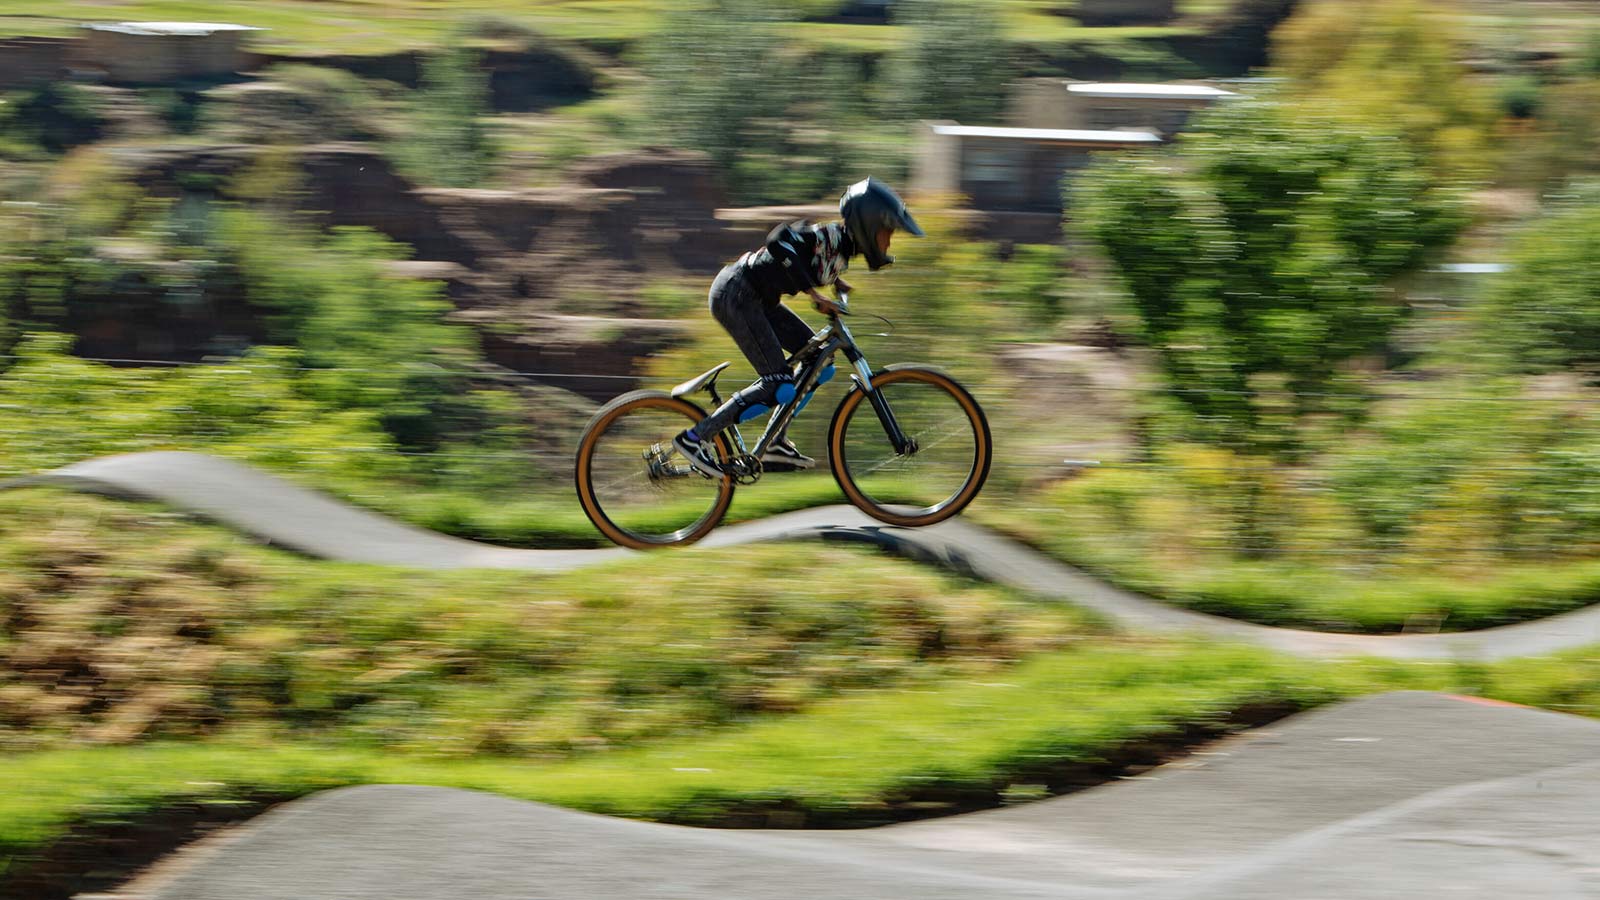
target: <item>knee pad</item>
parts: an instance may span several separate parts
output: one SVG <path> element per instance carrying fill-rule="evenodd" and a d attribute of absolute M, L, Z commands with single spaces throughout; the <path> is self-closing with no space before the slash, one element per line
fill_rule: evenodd
<path fill-rule="evenodd" d="M 801 401 L 800 405 L 796 410 L 797 413 L 803 410 L 815 394 L 817 387 L 830 381 L 836 373 L 836 369 L 834 365 L 830 364 L 820 372 L 815 385 Z"/>
<path fill-rule="evenodd" d="M 792 375 L 785 373 L 776 375 L 763 376 L 759 381 L 740 391 L 734 397 L 740 408 L 738 421 L 743 422 L 768 412 L 775 406 L 792 401 L 797 394 Z"/>

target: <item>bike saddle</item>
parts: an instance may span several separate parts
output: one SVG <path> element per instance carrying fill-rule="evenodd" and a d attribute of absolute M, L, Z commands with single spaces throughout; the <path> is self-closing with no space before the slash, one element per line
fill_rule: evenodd
<path fill-rule="evenodd" d="M 714 391 L 714 385 L 717 378 L 722 371 L 732 364 L 729 362 L 724 362 L 691 380 L 681 383 L 672 389 L 671 396 L 679 397 L 710 388 Z"/>

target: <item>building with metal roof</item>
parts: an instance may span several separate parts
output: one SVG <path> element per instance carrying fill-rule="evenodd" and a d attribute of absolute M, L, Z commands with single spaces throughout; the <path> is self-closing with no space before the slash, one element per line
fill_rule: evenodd
<path fill-rule="evenodd" d="M 1120 83 L 1086 82 L 1055 78 L 1026 79 L 1014 89 L 1007 119 L 1010 124 L 1021 127 L 1083 129 L 1143 129 L 1169 135 L 1181 130 L 1193 114 L 1216 103 L 1238 97 L 1237 93 L 1211 85 L 1194 83 Z"/>
<path fill-rule="evenodd" d="M 76 71 L 119 83 L 162 83 L 188 79 L 224 76 L 248 68 L 249 55 L 244 46 L 245 35 L 262 29 L 238 24 L 191 22 L 121 22 L 84 25 L 84 39 L 72 48 L 71 65 Z"/>
<path fill-rule="evenodd" d="M 1087 164 L 1095 151 L 1154 147 L 1162 142 L 1160 135 L 1141 131 L 966 126 L 951 122 L 920 122 L 911 190 L 921 193 L 962 195 L 975 210 L 1041 215 L 1056 221 L 1062 212 L 1061 183 L 1066 176 Z"/>

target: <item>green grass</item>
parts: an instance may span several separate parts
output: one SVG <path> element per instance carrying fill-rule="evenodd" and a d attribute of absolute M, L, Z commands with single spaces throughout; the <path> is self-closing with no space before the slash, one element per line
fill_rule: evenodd
<path fill-rule="evenodd" d="M 59 35 L 72 33 L 74 23 L 102 21 L 222 21 L 271 29 L 255 39 L 263 48 L 292 53 L 375 53 L 437 45 L 464 17 L 485 16 L 516 22 L 560 38 L 615 44 L 637 41 L 653 31 L 665 6 L 660 0 L 388 0 L 218 0 L 212 3 L 195 0 L 12 0 L 0 22 L 0 35 Z M 1031 0 L 1009 0 L 1008 26 L 1017 40 L 1101 39 L 1175 33 L 1171 28 L 1083 28 L 1070 19 L 1040 11 Z M 793 26 L 802 43 L 812 47 L 880 52 L 896 48 L 905 38 L 897 26 L 800 23 Z M 1231 0 L 1189 0 L 1186 14 L 1214 14 Z"/>
<path fill-rule="evenodd" d="M 611 546 L 586 517 L 577 501 L 575 489 L 553 490 L 548 488 L 526 498 L 495 498 L 482 494 L 439 489 L 394 492 L 377 482 L 341 482 L 307 480 L 308 486 L 323 487 L 354 503 L 442 533 L 514 547 L 571 548 Z M 845 502 L 835 482 L 826 473 L 784 473 L 738 489 L 723 524 L 757 520 L 800 509 Z"/>
<path fill-rule="evenodd" d="M 913 690 L 876 692 L 830 701 L 804 713 L 706 737 L 679 739 L 596 757 L 547 764 L 503 757 L 442 760 L 310 742 L 227 741 L 57 750 L 0 757 L 0 779 L 26 788 L 0 794 L 0 856 L 26 857 L 75 826 L 130 820 L 177 802 L 230 802 L 258 796 L 290 797 L 339 786 L 370 783 L 415 783 L 475 789 L 612 815 L 709 825 L 744 807 L 798 809 L 812 821 L 881 815 L 885 805 L 935 791 L 960 790 L 994 794 L 1064 762 L 1095 762 L 1127 745 L 1194 725 L 1218 724 L 1232 711 L 1263 702 L 1302 708 L 1390 688 L 1452 690 L 1600 715 L 1600 648 L 1488 667 L 1355 661 L 1336 663 L 1285 660 L 1258 650 L 1194 642 L 1106 641 L 1028 660 L 997 677 L 958 679 Z"/>
<path fill-rule="evenodd" d="M 121 2 L 58 2 L 54 0 L 14 0 L 0 24 L 0 34 L 70 34 L 77 23 L 130 20 L 227 22 L 271 29 L 256 40 L 265 49 L 291 53 L 345 53 L 374 54 L 418 47 L 437 47 L 466 17 L 487 16 L 518 22 L 558 37 L 600 41 L 633 40 L 651 31 L 662 7 L 652 0 L 480 0 L 442 4 L 428 0 L 272 0 L 266 3 L 259 0 L 125 0 Z"/>
<path fill-rule="evenodd" d="M 0 779 L 26 789 L 0 794 L 0 852 L 21 855 L 44 845 L 72 824 L 122 819 L 183 800 L 224 800 L 254 795 L 292 796 L 341 785 L 384 782 L 433 784 L 478 789 L 602 813 L 685 822 L 713 822 L 734 806 L 783 803 L 819 816 L 876 806 L 928 786 L 992 789 L 1051 762 L 1096 760 L 1120 746 L 1185 725 L 1212 722 L 1249 703 L 1272 701 L 1308 706 L 1386 685 L 1438 683 L 1399 671 L 1285 661 L 1255 650 L 1173 642 L 1093 645 L 1028 661 L 997 676 L 958 679 L 914 690 L 877 692 L 831 701 L 803 714 L 756 723 L 727 733 L 676 740 L 569 762 L 544 764 L 513 758 L 429 759 L 355 747 L 261 740 L 62 750 L 14 755 L 0 759 Z"/>
<path fill-rule="evenodd" d="M 1014 537 L 1059 560 L 1084 569 L 1126 589 L 1203 612 L 1269 625 L 1331 631 L 1385 633 L 1403 630 L 1467 631 L 1533 620 L 1584 607 L 1600 601 L 1600 561 L 1593 558 L 1481 555 L 1424 550 L 1377 553 L 1359 550 L 1359 538 L 1303 509 L 1274 512 L 1300 524 L 1289 532 L 1300 551 L 1268 552 L 1254 557 L 1232 550 L 1237 523 L 1226 522 L 1226 513 L 1189 496 L 1188 476 L 1111 470 L 1086 474 L 1018 504 L 979 503 L 970 514 L 982 523 Z M 1482 543 L 1485 539 L 1468 531 L 1458 541 Z"/>
<path fill-rule="evenodd" d="M 768 714 L 793 712 L 837 695 L 991 670 L 1101 631 L 1093 621 L 1065 606 L 1032 604 L 1006 590 L 961 581 L 857 548 L 803 544 L 645 555 L 600 568 L 559 575 L 504 571 L 424 572 L 312 561 L 247 545 L 230 531 L 178 521 L 158 510 L 44 490 L 0 494 L 0 750 L 36 749 L 72 742 L 123 743 L 166 737 L 207 737 L 243 729 L 435 755 L 489 752 L 558 756 L 731 725 Z M 86 683 L 61 677 L 63 670 L 88 672 Z"/>

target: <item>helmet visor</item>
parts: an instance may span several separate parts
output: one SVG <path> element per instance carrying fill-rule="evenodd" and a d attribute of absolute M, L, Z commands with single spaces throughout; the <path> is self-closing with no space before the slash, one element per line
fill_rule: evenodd
<path fill-rule="evenodd" d="M 908 211 L 902 206 L 896 215 L 892 216 L 889 224 L 897 230 L 901 230 L 917 237 L 925 236 L 922 229 Z"/>

